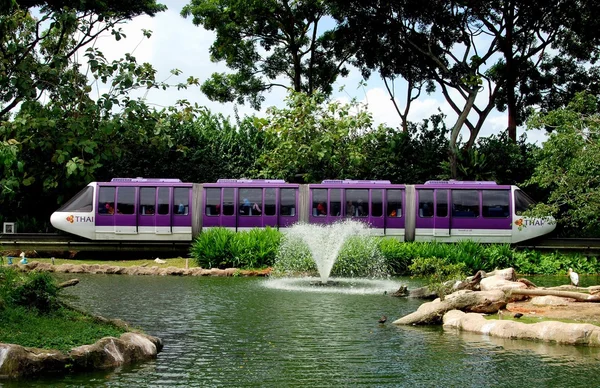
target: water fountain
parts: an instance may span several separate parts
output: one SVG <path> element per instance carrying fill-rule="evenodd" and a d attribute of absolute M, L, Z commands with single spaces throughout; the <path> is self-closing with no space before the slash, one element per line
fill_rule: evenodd
<path fill-rule="evenodd" d="M 284 275 L 284 279 L 276 277 L 268 284 L 272 287 L 317 292 L 321 289 L 328 291 L 351 293 L 381 293 L 399 288 L 396 282 L 385 278 L 385 265 L 384 260 L 377 247 L 376 240 L 368 239 L 369 233 L 369 226 L 361 222 L 350 220 L 346 220 L 332 224 L 323 225 L 307 224 L 297 224 L 285 230 L 285 236 L 275 268 L 276 275 Z M 331 279 L 331 272 L 346 241 L 352 245 L 350 250 L 354 257 L 340 259 L 345 261 L 338 270 L 338 277 Z M 317 268 L 319 277 L 298 277 L 315 267 Z M 356 236 L 359 239 L 349 239 Z"/>

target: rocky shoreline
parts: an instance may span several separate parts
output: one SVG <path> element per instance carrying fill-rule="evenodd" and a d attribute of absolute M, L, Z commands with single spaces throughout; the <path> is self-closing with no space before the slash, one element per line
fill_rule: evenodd
<path fill-rule="evenodd" d="M 112 368 L 132 363 L 156 358 L 163 346 L 162 342 L 159 338 L 141 333 L 128 332 L 123 334 L 119 338 L 113 337 L 105 337 L 90 345 L 83 345 L 72 349 L 68 352 L 63 352 L 51 349 L 42 349 L 25 347 L 18 345 L 0 343 L 0 379 L 27 377 L 43 374 L 73 372 Z"/>
<path fill-rule="evenodd" d="M 140 275 L 169 276 L 220 276 L 224 277 L 231 276 L 269 276 L 272 270 L 271 268 L 260 270 L 242 270 L 235 268 L 217 269 L 219 268 L 205 269 L 199 267 L 189 268 L 180 268 L 171 266 L 167 267 L 151 266 L 132 266 L 126 267 L 104 264 L 64 264 L 56 265 L 33 261 L 27 264 L 13 264 L 14 267 L 24 271 L 43 271 L 61 273 L 72 273 L 77 274 L 81 273 L 98 274 Z"/>

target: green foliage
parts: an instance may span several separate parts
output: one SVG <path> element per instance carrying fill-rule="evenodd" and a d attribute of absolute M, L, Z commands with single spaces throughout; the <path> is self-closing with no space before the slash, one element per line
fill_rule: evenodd
<path fill-rule="evenodd" d="M 230 267 L 243 268 L 259 268 L 273 265 L 277 254 L 281 238 L 281 232 L 268 227 L 264 229 L 255 228 L 251 230 L 236 233 L 226 228 L 210 228 L 199 235 L 193 243 L 190 252 L 198 265 L 203 268 L 226 268 Z"/>
<path fill-rule="evenodd" d="M 453 263 L 446 259 L 437 257 L 424 257 L 415 259 L 409 268 L 414 275 L 427 278 L 428 287 L 437 293 L 441 300 L 444 300 L 445 295 L 451 287 L 444 283 L 455 280 L 462 280 L 466 275 L 466 266 L 463 262 Z"/>
<path fill-rule="evenodd" d="M 308 245 L 299 237 L 284 235 L 281 241 L 281 244 L 276 256 L 275 262 L 273 268 L 273 276 L 279 276 L 309 274 L 314 275 L 318 273 L 317 267 L 313 259 Z"/>
<path fill-rule="evenodd" d="M 361 237 L 355 236 L 347 240 L 342 247 L 331 271 L 330 275 L 337 277 L 381 277 L 389 274 L 387 264 L 379 248 L 379 239 L 372 237 Z M 282 242 L 275 261 L 273 275 L 277 276 L 318 275 L 318 270 L 307 244 L 300 238 L 292 236 L 285 236 Z"/>
<path fill-rule="evenodd" d="M 225 268 L 232 259 L 230 248 L 230 241 L 236 233 L 226 228 L 212 228 L 202 232 L 193 243 L 190 252 L 191 256 L 196 260 L 197 265 L 203 268 Z"/>
<path fill-rule="evenodd" d="M 349 72 L 344 66 L 348 56 L 336 60 L 331 43 L 331 32 L 322 32 L 319 23 L 327 12 L 326 4 L 319 0 L 307 0 L 292 2 L 282 2 L 274 0 L 252 1 L 224 0 L 192 0 L 182 9 L 181 16 L 191 17 L 194 24 L 215 32 L 216 38 L 210 49 L 211 60 L 215 62 L 224 61 L 226 66 L 234 71 L 227 73 L 214 73 L 200 88 L 212 100 L 223 102 L 249 103 L 254 109 L 260 109 L 265 93 L 275 87 L 281 87 L 298 92 L 312 93 L 318 91 L 327 95 L 331 94 L 333 84 L 339 75 L 345 76 Z M 291 87 L 280 83 L 281 77 L 289 80 Z"/>
<path fill-rule="evenodd" d="M 528 122 L 529 128 L 547 128 L 552 130 L 542 149 L 537 152 L 538 163 L 532 177 L 525 183 L 539 186 L 551 192 L 544 204 L 539 204 L 527 215 L 541 216 L 552 215 L 563 225 L 577 232 L 577 236 L 597 236 L 600 231 L 600 163 L 600 116 L 596 99 L 590 95 L 580 94 L 565 108 L 556 110 L 545 114 L 536 114 Z"/>
<path fill-rule="evenodd" d="M 373 237 L 352 237 L 346 241 L 341 250 L 331 271 L 331 276 L 344 277 L 382 277 L 388 274 L 388 270 L 384 259 L 379 248 L 377 238 Z"/>
<path fill-rule="evenodd" d="M 41 313 L 49 313 L 58 307 L 59 289 L 54 280 L 48 272 L 38 272 L 18 273 L 15 269 L 4 267 L 0 267 L 0 299 L 5 306 L 19 306 L 37 311 Z"/>
<path fill-rule="evenodd" d="M 356 103 L 344 104 L 337 102 L 325 102 L 322 95 L 314 94 L 293 93 L 288 96 L 286 109 L 270 108 L 263 129 L 267 134 L 272 151 L 262 154 L 259 162 L 261 166 L 260 175 L 266 177 L 277 177 L 292 180 L 301 175 L 306 182 L 314 182 L 329 178 L 354 178 L 366 159 L 359 140 L 362 133 L 370 130 L 372 123 L 372 116 L 362 109 L 358 113 L 350 114 L 351 110 L 360 108 Z"/>

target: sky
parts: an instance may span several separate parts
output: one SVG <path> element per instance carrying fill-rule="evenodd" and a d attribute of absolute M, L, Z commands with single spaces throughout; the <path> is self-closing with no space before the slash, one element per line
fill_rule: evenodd
<path fill-rule="evenodd" d="M 229 71 L 224 63 L 214 63 L 210 61 L 209 49 L 215 38 L 215 33 L 193 25 L 191 18 L 180 17 L 180 10 L 189 2 L 185 0 L 161 0 L 169 9 L 153 17 L 145 16 L 137 17 L 121 26 L 127 37 L 118 42 L 109 34 L 99 39 L 95 44 L 105 55 L 109 61 L 120 58 L 126 53 L 133 53 L 139 63 L 150 62 L 157 71 L 157 80 L 175 84 L 183 82 L 190 76 L 198 78 L 200 83 L 209 78 L 212 73 Z M 354 98 L 365 106 L 372 114 L 376 124 L 385 124 L 392 127 L 399 127 L 401 122 L 380 77 L 375 73 L 361 86 L 362 77 L 357 69 L 352 69 L 348 77 L 338 79 L 334 87 L 333 99 L 347 102 Z M 151 90 L 146 93 L 147 103 L 157 107 L 173 106 L 177 100 L 185 99 L 192 103 L 207 107 L 211 112 L 233 117 L 234 103 L 220 103 L 211 101 L 200 91 L 199 87 L 191 87 L 186 90 Z M 428 95 L 422 91 L 420 98 L 412 103 L 409 115 L 409 121 L 418 122 L 440 111 L 447 115 L 446 124 L 450 129 L 457 117 L 440 92 Z M 237 105 L 240 116 L 256 114 L 265 115 L 266 108 L 272 106 L 283 107 L 286 91 L 282 88 L 274 88 L 266 97 L 260 112 L 255 111 L 247 105 Z M 480 133 L 480 138 L 504 131 L 507 124 L 507 114 L 493 110 L 488 117 Z M 526 131 L 528 141 L 539 144 L 545 140 L 546 136 L 542 131 Z M 151 30 L 152 36 L 149 40 L 142 36 L 142 29 Z M 174 76 L 170 73 L 172 69 L 182 70 L 182 75 Z M 396 87 L 399 96 L 404 94 L 399 83 Z M 465 141 L 469 138 L 466 129 L 462 134 Z M 524 128 L 518 128 L 518 136 L 525 132 Z M 488 98 L 484 94 L 480 93 L 480 98 Z"/>

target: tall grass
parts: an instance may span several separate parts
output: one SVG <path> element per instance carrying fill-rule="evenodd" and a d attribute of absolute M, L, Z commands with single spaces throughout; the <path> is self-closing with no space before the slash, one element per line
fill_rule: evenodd
<path fill-rule="evenodd" d="M 282 233 L 274 229 L 268 227 L 264 229 L 257 228 L 237 233 L 225 228 L 212 228 L 200 234 L 193 243 L 190 252 L 192 257 L 201 268 L 228 268 L 232 267 L 243 268 L 258 268 L 272 266 L 279 248 Z"/>

